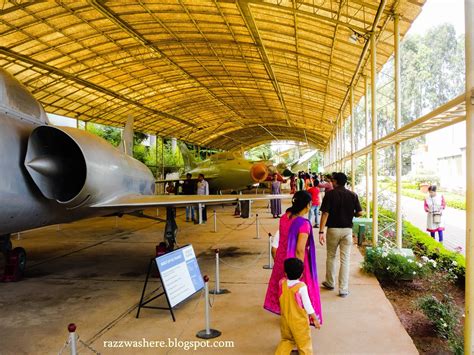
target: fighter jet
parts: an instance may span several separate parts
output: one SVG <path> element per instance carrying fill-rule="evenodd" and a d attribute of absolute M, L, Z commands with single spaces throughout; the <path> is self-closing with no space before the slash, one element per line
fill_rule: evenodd
<path fill-rule="evenodd" d="M 216 193 L 224 191 L 229 191 L 238 192 L 249 188 L 256 184 L 266 181 L 269 176 L 269 168 L 265 162 L 252 162 L 246 159 L 238 152 L 226 152 L 214 154 L 209 158 L 201 162 L 196 162 L 184 143 L 179 142 L 178 145 L 184 160 L 186 173 L 190 173 L 193 179 L 197 179 L 199 174 L 203 174 L 208 182 L 211 193 Z M 170 179 L 157 181 L 160 183 L 176 182 L 185 179 L 185 175 L 178 179 Z"/>
<path fill-rule="evenodd" d="M 287 196 L 264 195 L 178 196 L 154 196 L 155 181 L 151 172 L 145 165 L 128 155 L 131 151 L 129 142 L 123 142 L 121 151 L 95 135 L 79 129 L 51 126 L 43 107 L 24 86 L 4 70 L 0 68 L 0 200 L 2 204 L 0 211 L 0 251 L 4 253 L 9 266 L 13 266 L 20 278 L 24 271 L 26 263 L 26 251 L 22 248 L 12 249 L 10 234 L 30 229 L 54 224 L 65 223 L 95 216 L 116 215 L 152 207 L 163 206 L 167 207 L 167 225 L 165 229 L 165 237 L 175 237 L 177 229 L 171 207 L 204 204 L 218 204 L 259 199 L 286 198 Z M 125 128 L 125 139 L 132 136 L 132 127 Z"/>

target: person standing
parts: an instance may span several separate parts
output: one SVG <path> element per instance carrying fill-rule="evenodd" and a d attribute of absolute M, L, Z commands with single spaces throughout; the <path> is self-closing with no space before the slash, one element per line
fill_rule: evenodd
<path fill-rule="evenodd" d="M 297 190 L 299 191 L 303 191 L 304 189 L 304 172 L 300 171 L 298 174 L 297 186 Z"/>
<path fill-rule="evenodd" d="M 204 174 L 199 174 L 198 176 L 197 191 L 197 195 L 209 195 L 209 186 L 208 182 L 204 179 Z M 206 205 L 202 205 L 202 221 L 204 224 L 207 220 L 207 209 Z"/>
<path fill-rule="evenodd" d="M 290 178 L 290 190 L 291 188 L 290 194 L 294 195 L 293 194 L 296 192 L 296 179 L 295 174 L 292 174 Z"/>
<path fill-rule="evenodd" d="M 434 185 L 432 185 L 428 188 L 429 196 L 425 198 L 424 203 L 424 208 L 427 213 L 427 230 L 430 234 L 433 239 L 435 239 L 435 233 L 438 232 L 439 240 L 440 243 L 443 243 L 443 235 L 444 227 L 442 211 L 446 208 L 446 203 L 443 195 L 437 195 L 437 187 Z"/>
<path fill-rule="evenodd" d="M 196 188 L 195 183 L 192 179 L 192 174 L 188 173 L 186 175 L 186 181 L 185 179 L 182 185 L 182 191 L 183 195 L 195 195 L 196 193 Z M 194 221 L 194 208 L 191 206 L 186 206 L 186 211 L 185 209 L 186 217 L 186 222 L 193 221 Z"/>
<path fill-rule="evenodd" d="M 329 192 L 329 191 L 333 190 L 333 186 L 331 181 L 332 177 L 332 175 L 331 174 L 327 174 L 324 176 L 324 180 L 320 181 L 319 184 L 315 185 L 316 187 L 320 188 L 322 193 L 322 197 L 324 198 L 325 193 Z"/>
<path fill-rule="evenodd" d="M 281 200 L 279 199 L 273 199 L 270 201 L 271 205 L 271 212 L 273 216 L 273 218 L 280 218 L 281 212 Z M 273 180 L 271 186 L 271 194 L 273 195 L 277 195 L 281 194 L 281 183 L 278 179 L 278 175 L 274 173 L 273 177 Z"/>
<path fill-rule="evenodd" d="M 280 219 L 279 224 L 279 242 L 274 261 L 274 265 L 272 271 L 267 290 L 264 303 L 264 309 L 279 315 L 281 314 L 279 299 L 279 282 L 285 276 L 284 263 L 285 259 L 295 257 L 303 261 L 304 270 L 301 279 L 307 286 L 310 300 L 320 325 L 322 324 L 322 312 L 316 260 L 316 248 L 313 236 L 313 231 L 309 222 L 304 216 L 306 216 L 311 205 L 311 195 L 306 191 L 297 191 L 293 197 L 292 201 L 292 205 Z M 310 324 L 317 325 L 310 319 Z"/>
<path fill-rule="evenodd" d="M 319 214 L 320 198 L 319 196 L 320 192 L 319 188 L 315 187 L 319 184 L 319 181 L 316 179 L 313 186 L 313 184 L 310 184 L 308 191 L 311 195 L 312 197 L 312 204 L 308 217 L 308 218 L 311 224 L 312 223 L 312 219 L 313 213 L 315 217 L 315 221 L 313 227 L 315 228 L 319 228 Z"/>
<path fill-rule="evenodd" d="M 320 244 L 323 245 L 327 242 L 326 279 L 322 284 L 324 288 L 332 290 L 335 286 L 336 262 L 336 254 L 339 247 L 341 251 L 339 277 L 339 296 L 346 297 L 349 293 L 349 284 L 350 258 L 352 242 L 352 221 L 354 216 L 360 216 L 363 214 L 358 197 L 355 193 L 345 188 L 347 181 L 347 177 L 343 172 L 333 174 L 332 178 L 333 190 L 327 192 L 322 202 L 321 209 L 322 214 L 319 235 Z M 327 239 L 325 228 L 327 226 Z"/>

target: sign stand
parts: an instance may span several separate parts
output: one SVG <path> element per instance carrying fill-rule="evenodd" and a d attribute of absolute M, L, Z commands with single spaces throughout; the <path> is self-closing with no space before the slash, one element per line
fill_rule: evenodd
<path fill-rule="evenodd" d="M 164 288 L 162 279 L 154 258 L 151 258 L 149 264 L 147 274 L 142 292 L 141 298 L 138 307 L 136 318 L 139 318 L 139 315 L 142 308 L 168 310 L 170 311 L 172 318 L 175 323 L 176 320 L 170 302 Z M 154 292 L 163 287 L 163 292 L 145 301 L 144 301 L 146 289 L 151 272 L 153 263 L 155 265 L 161 285 L 152 292 Z M 165 295 L 168 307 L 146 306 L 151 302 L 164 295 Z"/>

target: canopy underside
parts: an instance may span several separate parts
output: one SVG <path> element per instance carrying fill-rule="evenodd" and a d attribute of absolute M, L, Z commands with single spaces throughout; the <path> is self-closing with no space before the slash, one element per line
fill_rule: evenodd
<path fill-rule="evenodd" d="M 134 117 L 136 129 L 143 132 L 176 138 L 199 145 L 228 150 L 249 147 L 277 139 L 302 141 L 321 149 L 326 146 L 338 115 L 348 116 L 348 89 L 353 83 L 355 103 L 364 93 L 362 75 L 367 62 L 368 52 L 361 58 L 381 1 L 369 0 L 313 0 L 299 1 L 271 0 L 226 0 L 218 1 L 198 0 L 140 1 L 43 2 L 15 1 L 4 3 L 0 13 L 0 64 L 27 86 L 44 106 L 47 112 L 93 122 L 122 127 L 130 114 Z M 393 13 L 401 14 L 400 31 L 402 37 L 420 11 L 425 0 L 388 0 L 376 26 L 377 44 L 377 63 L 379 70 L 393 52 Z M 348 38 L 352 35 L 358 38 L 353 44 Z"/>

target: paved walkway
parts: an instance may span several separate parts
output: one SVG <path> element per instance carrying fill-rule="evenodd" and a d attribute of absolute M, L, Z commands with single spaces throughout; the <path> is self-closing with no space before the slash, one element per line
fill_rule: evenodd
<path fill-rule="evenodd" d="M 451 250 L 455 250 L 455 248 L 462 247 L 462 254 L 465 255 L 466 221 L 466 214 L 464 210 L 457 209 L 449 207 L 449 201 L 447 201 L 448 206 L 444 212 L 445 231 L 444 236 L 444 245 Z M 402 196 L 402 206 L 404 217 L 417 227 L 423 231 L 426 230 L 427 215 L 423 208 L 423 201 L 418 200 L 404 196 Z"/>
<path fill-rule="evenodd" d="M 148 260 L 153 253 L 156 242 L 163 237 L 163 225 L 151 221 L 124 216 L 115 228 L 115 218 L 94 219 L 62 226 L 60 230 L 51 227 L 23 234 L 21 240 L 14 243 L 26 247 L 30 259 L 27 279 L 18 283 L 0 284 L 0 302 L 3 306 L 0 327 L 0 348 L 2 354 L 37 354 L 58 353 L 68 336 L 66 329 L 67 323 L 76 322 L 80 338 L 102 354 L 186 354 L 185 345 L 197 340 L 195 333 L 204 328 L 204 301 L 201 295 L 195 296 L 175 310 L 176 322 L 164 311 L 143 309 L 140 319 L 135 319 L 136 307 L 140 295 Z M 178 221 L 180 226 L 179 239 L 181 245 L 192 243 L 197 254 L 202 273 L 214 277 L 214 248 L 220 248 L 222 257 L 221 276 L 222 286 L 230 290 L 231 294 L 219 295 L 212 299 L 212 327 L 222 331 L 222 336 L 214 340 L 233 342 L 233 347 L 200 349 L 191 353 L 200 354 L 218 353 L 231 354 L 273 354 L 279 340 L 279 318 L 263 310 L 262 305 L 271 271 L 261 268 L 267 261 L 267 232 L 276 231 L 277 223 L 263 207 L 257 210 L 261 218 L 261 239 L 255 239 L 256 230 L 253 219 L 244 220 L 232 217 L 233 207 L 229 206 L 224 209 L 218 208 L 218 233 L 212 232 L 212 218 L 206 225 L 198 226 L 184 222 L 180 211 Z M 338 297 L 336 291 L 321 290 L 325 324 L 320 331 L 312 330 L 315 354 L 418 354 L 415 346 L 403 327 L 376 279 L 361 273 L 359 266 L 362 259 L 357 248 L 353 248 L 351 266 L 351 295 L 344 299 Z M 163 341 L 167 344 L 179 341 L 178 346 L 159 348 L 110 348 L 104 346 L 114 341 Z M 325 269 L 325 249 L 318 247 L 318 266 L 321 279 Z"/>

